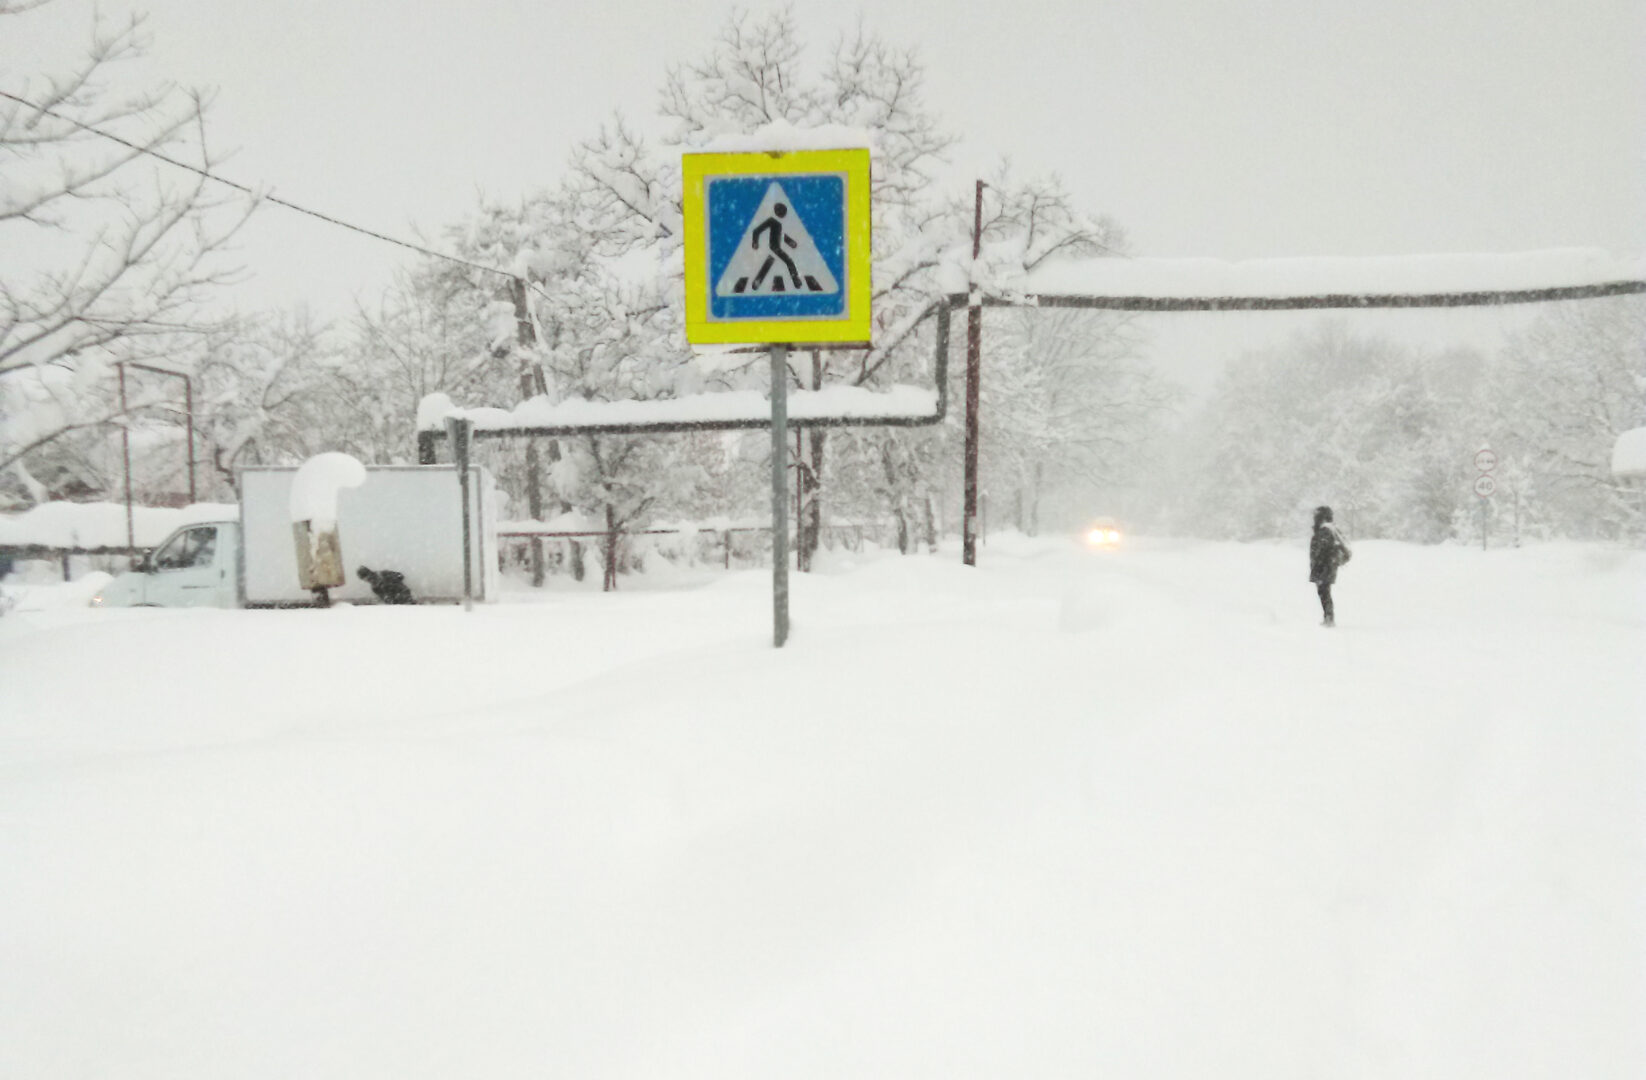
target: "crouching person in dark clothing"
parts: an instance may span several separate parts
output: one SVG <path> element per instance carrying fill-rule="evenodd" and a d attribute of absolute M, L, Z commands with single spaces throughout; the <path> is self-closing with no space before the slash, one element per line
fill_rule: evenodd
<path fill-rule="evenodd" d="M 402 574 L 392 570 L 374 571 L 362 565 L 357 570 L 357 576 L 366 582 L 380 601 L 386 604 L 414 604 L 414 597 Z"/>
<path fill-rule="evenodd" d="M 1319 506 L 1314 513 L 1314 526 L 1310 544 L 1310 581 L 1316 585 L 1323 612 L 1323 626 L 1331 627 L 1336 624 L 1331 588 L 1335 581 L 1338 567 L 1350 560 L 1351 552 L 1333 522 L 1333 512 L 1329 506 Z"/>

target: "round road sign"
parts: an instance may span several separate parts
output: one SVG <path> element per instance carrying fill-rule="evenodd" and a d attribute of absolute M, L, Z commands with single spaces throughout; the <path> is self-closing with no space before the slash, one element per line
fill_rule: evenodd
<path fill-rule="evenodd" d="M 1480 475 L 1474 483 L 1474 490 L 1477 495 L 1483 497 L 1489 497 L 1495 492 L 1496 484 L 1494 479 L 1488 475 Z"/>
<path fill-rule="evenodd" d="M 1483 448 L 1476 455 L 1474 461 L 1478 470 L 1484 473 L 1495 469 L 1497 462 L 1497 455 L 1491 449 Z"/>

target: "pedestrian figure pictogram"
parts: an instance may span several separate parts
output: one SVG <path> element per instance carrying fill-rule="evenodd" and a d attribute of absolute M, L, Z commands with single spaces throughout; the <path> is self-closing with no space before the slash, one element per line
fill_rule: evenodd
<path fill-rule="evenodd" d="M 773 216 L 767 218 L 756 227 L 752 235 L 752 245 L 759 250 L 762 234 L 769 233 L 768 249 L 770 253 L 763 263 L 753 282 L 753 287 L 757 293 L 775 261 L 781 260 L 786 268 L 796 290 L 802 287 L 801 276 L 794 261 L 783 250 L 784 243 L 793 249 L 799 244 L 792 236 L 784 234 L 781 219 L 787 216 L 788 208 L 784 202 L 776 202 L 773 208 Z M 804 286 L 813 292 L 825 292 L 815 276 L 807 275 Z M 745 292 L 747 278 L 739 278 L 733 289 L 735 293 Z M 774 292 L 784 291 L 781 275 L 771 283 Z"/>
<path fill-rule="evenodd" d="M 781 184 L 774 181 L 769 184 L 732 257 L 718 278 L 714 295 L 721 297 L 743 296 L 830 295 L 839 293 L 839 284 L 798 213 L 791 212 L 792 203 Z"/>

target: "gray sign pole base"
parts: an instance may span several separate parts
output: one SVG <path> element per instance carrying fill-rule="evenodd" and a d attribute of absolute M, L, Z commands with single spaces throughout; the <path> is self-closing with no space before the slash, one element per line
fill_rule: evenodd
<path fill-rule="evenodd" d="M 771 378 L 772 492 L 772 528 L 774 647 L 784 646 L 789 633 L 788 524 L 787 462 L 787 345 L 773 344 L 769 348 Z"/>

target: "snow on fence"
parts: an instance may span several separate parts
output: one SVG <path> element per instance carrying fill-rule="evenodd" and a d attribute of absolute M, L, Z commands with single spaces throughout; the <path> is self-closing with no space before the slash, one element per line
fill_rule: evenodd
<path fill-rule="evenodd" d="M 621 543 L 636 537 L 653 538 L 652 548 L 674 556 L 689 556 L 698 562 L 708 561 L 699 552 L 688 550 L 687 544 L 701 545 L 705 540 L 720 551 L 718 560 L 726 570 L 732 566 L 737 537 L 753 534 L 771 534 L 770 522 L 716 520 L 704 523 L 662 524 L 655 527 L 616 530 Z M 497 535 L 500 542 L 534 539 L 604 541 L 611 534 L 576 515 L 563 515 L 549 522 L 517 521 L 500 522 Z M 819 526 L 826 547 L 833 548 L 836 540 L 849 550 L 860 551 L 868 539 L 878 543 L 891 526 L 884 523 L 836 523 Z"/>
<path fill-rule="evenodd" d="M 0 547 L 11 549 L 43 549 L 54 553 L 64 551 L 77 554 L 130 553 L 134 549 L 127 544 L 126 509 L 124 503 L 79 503 L 56 501 L 45 503 L 16 514 L 0 514 Z M 201 503 L 179 508 L 133 507 L 133 525 L 136 551 L 155 547 L 176 528 L 198 522 L 238 519 L 239 509 L 236 504 Z"/>
<path fill-rule="evenodd" d="M 71 578 L 71 556 L 131 556 L 154 548 L 178 527 L 196 522 L 238 520 L 239 508 L 236 504 L 199 503 L 180 508 L 132 507 L 134 545 L 127 544 L 126 509 L 124 503 L 53 501 L 16 514 L 0 514 L 0 555 L 9 560 L 53 560 L 61 563 L 64 580 Z"/>

